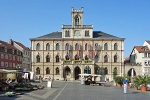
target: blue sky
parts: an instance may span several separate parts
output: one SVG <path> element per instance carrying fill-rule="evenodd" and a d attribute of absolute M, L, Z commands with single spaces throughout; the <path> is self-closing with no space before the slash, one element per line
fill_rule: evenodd
<path fill-rule="evenodd" d="M 150 0 L 143 0 L 145 1 L 139 0 L 0 0 L 0 40 L 2 40 L 8 42 L 10 38 L 23 44 L 28 47 L 30 47 L 31 41 L 30 43 L 30 38 L 34 38 L 56 31 L 61 31 L 61 25 L 64 24 L 70 25 L 71 23 L 71 7 L 78 8 L 84 7 L 84 24 L 93 24 L 94 26 L 94 31 L 102 31 L 122 38 L 126 38 L 124 44 L 125 51 L 124 53 L 125 57 L 129 56 L 134 46 L 143 45 L 144 41 L 146 40 L 150 40 Z"/>

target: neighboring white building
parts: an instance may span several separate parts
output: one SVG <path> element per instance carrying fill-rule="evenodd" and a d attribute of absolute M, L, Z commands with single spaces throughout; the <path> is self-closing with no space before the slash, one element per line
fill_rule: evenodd
<path fill-rule="evenodd" d="M 15 41 L 14 42 L 11 38 L 10 41 L 9 41 L 11 45 L 12 45 L 21 51 L 23 55 L 21 68 L 26 70 L 27 71 L 31 71 L 31 50 L 29 48 L 25 46 L 21 43 Z"/>
<path fill-rule="evenodd" d="M 143 74 L 149 74 L 150 76 L 150 39 L 149 41 L 147 40 L 146 40 L 143 45 L 144 46 L 146 47 L 144 48 L 143 49 L 142 62 L 142 70 Z"/>
<path fill-rule="evenodd" d="M 141 50 L 142 52 L 142 47 L 145 47 L 143 46 L 134 46 L 134 47 L 130 55 L 130 63 L 135 64 L 142 64 L 142 53 Z"/>
<path fill-rule="evenodd" d="M 141 70 L 142 69 L 141 71 L 142 75 L 147 74 L 149 74 L 150 76 L 150 41 L 145 41 L 143 45 L 144 46 L 134 46 L 134 47 L 130 55 L 130 63 L 133 64 L 138 65 L 142 65 L 141 68 L 142 66 Z"/>

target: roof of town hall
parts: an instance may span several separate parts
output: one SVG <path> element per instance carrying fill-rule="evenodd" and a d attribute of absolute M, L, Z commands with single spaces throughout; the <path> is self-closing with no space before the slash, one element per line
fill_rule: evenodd
<path fill-rule="evenodd" d="M 114 40 L 112 39 L 117 40 L 125 40 L 125 38 L 121 38 L 116 36 L 110 35 L 112 34 L 105 33 L 101 31 L 93 31 L 93 38 L 91 39 L 96 39 L 101 40 L 99 39 L 106 40 Z M 53 39 L 51 40 L 56 39 L 62 39 L 62 32 L 56 32 L 58 31 L 54 32 L 41 36 L 40 36 L 36 38 L 32 38 L 29 40 L 49 40 Z M 78 38 L 79 39 L 84 39 L 82 38 Z M 67 38 L 70 39 L 71 39 L 73 38 Z M 74 39 L 78 39 L 76 38 L 74 38 Z M 66 38 L 64 38 L 66 39 L 68 39 Z"/>

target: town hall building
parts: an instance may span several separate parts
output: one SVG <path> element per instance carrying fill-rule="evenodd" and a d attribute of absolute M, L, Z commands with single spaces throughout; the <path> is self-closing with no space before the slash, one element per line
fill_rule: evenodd
<path fill-rule="evenodd" d="M 35 38 L 31 38 L 32 62 L 32 71 L 36 73 L 36 76 L 42 76 L 44 79 L 50 77 L 59 80 L 65 80 L 63 79 L 72 80 L 79 80 L 80 78 L 79 74 L 87 73 L 88 74 L 96 75 L 101 76 L 96 79 L 97 80 L 105 80 L 105 77 L 112 81 L 113 76 L 112 74 L 114 69 L 116 69 L 118 75 L 123 75 L 124 57 L 124 42 L 125 38 L 121 38 L 101 31 L 95 31 L 93 30 L 93 26 L 92 24 L 88 25 L 84 25 L 83 20 L 84 19 L 83 15 L 84 9 L 82 8 L 78 9 L 72 8 L 71 14 L 71 18 L 72 20 L 71 25 L 62 25 L 62 32 L 58 32 L 58 31 Z"/>

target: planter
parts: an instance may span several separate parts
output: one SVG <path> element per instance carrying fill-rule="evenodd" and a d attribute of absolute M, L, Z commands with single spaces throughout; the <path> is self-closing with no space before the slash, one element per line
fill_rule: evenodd
<path fill-rule="evenodd" d="M 138 90 L 138 87 L 136 86 L 135 85 L 134 90 Z"/>
<path fill-rule="evenodd" d="M 118 87 L 122 87 L 122 84 L 117 84 Z"/>
<path fill-rule="evenodd" d="M 131 88 L 129 83 L 128 85 L 127 83 L 127 88 L 130 89 Z"/>
<path fill-rule="evenodd" d="M 145 86 L 141 86 L 141 91 L 143 92 L 147 91 L 147 87 Z"/>

